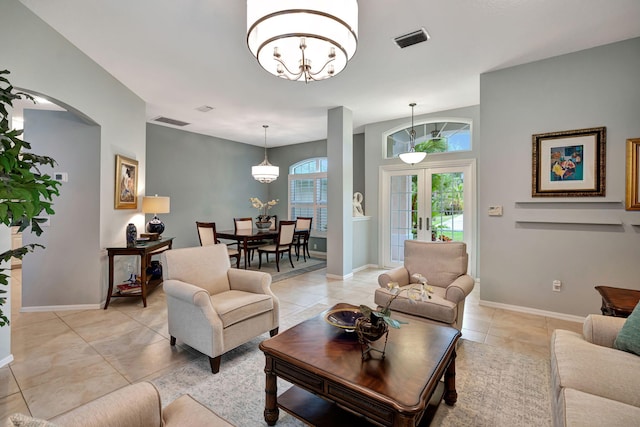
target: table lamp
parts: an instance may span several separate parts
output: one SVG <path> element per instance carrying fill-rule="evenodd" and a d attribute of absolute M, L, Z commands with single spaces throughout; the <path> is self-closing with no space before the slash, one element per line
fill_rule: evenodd
<path fill-rule="evenodd" d="M 142 202 L 142 210 L 144 214 L 151 213 L 155 215 L 146 225 L 146 231 L 149 233 L 155 233 L 159 235 L 164 231 L 165 227 L 164 223 L 157 217 L 157 214 L 170 213 L 170 198 L 156 195 L 154 196 L 144 196 Z"/>

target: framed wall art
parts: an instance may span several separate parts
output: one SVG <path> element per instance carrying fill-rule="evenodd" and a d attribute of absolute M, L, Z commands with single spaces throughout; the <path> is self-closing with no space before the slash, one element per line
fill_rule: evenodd
<path fill-rule="evenodd" d="M 633 139 L 627 139 L 626 156 L 626 210 L 640 210 L 640 170 L 638 166 L 638 161 L 640 157 L 640 138 Z"/>
<path fill-rule="evenodd" d="M 137 204 L 138 196 L 137 192 L 138 170 L 138 161 L 120 155 L 116 155 L 116 167 L 115 190 L 115 209 L 137 209 Z"/>
<path fill-rule="evenodd" d="M 532 135 L 532 197 L 605 197 L 606 127 L 593 128 L 537 134 Z"/>

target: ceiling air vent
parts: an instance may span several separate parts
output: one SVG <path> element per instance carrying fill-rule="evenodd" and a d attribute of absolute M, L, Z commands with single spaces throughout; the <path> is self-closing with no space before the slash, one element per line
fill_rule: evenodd
<path fill-rule="evenodd" d="M 161 116 L 160 116 L 152 120 L 154 121 L 169 124 L 176 126 L 181 126 L 181 127 L 191 124 L 189 123 L 178 120 L 165 117 Z"/>
<path fill-rule="evenodd" d="M 424 28 L 419 29 L 421 30 L 414 31 L 410 33 L 394 38 L 394 41 L 398 47 L 403 48 L 419 43 L 426 41 L 430 38 L 429 34 L 427 32 Z"/>

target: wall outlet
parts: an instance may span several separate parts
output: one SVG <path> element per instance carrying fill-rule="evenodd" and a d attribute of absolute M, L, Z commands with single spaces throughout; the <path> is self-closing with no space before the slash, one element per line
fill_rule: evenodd
<path fill-rule="evenodd" d="M 559 280 L 554 280 L 552 290 L 556 292 L 560 292 L 561 290 L 562 282 Z"/>
<path fill-rule="evenodd" d="M 314 243 L 313 245 L 313 249 L 316 250 L 317 248 L 317 244 Z"/>

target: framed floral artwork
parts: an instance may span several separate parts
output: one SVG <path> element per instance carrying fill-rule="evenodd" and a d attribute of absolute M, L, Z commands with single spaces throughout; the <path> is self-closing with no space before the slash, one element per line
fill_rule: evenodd
<path fill-rule="evenodd" d="M 626 154 L 626 202 L 625 204 L 626 210 L 640 210 L 640 170 L 638 166 L 638 161 L 640 157 L 640 138 L 633 139 L 627 139 Z"/>
<path fill-rule="evenodd" d="M 606 127 L 593 128 L 537 134 L 532 135 L 532 197 L 605 197 Z"/>
<path fill-rule="evenodd" d="M 138 196 L 137 191 L 138 169 L 138 161 L 120 155 L 116 155 L 116 167 L 115 190 L 115 209 L 137 209 L 137 204 Z"/>

